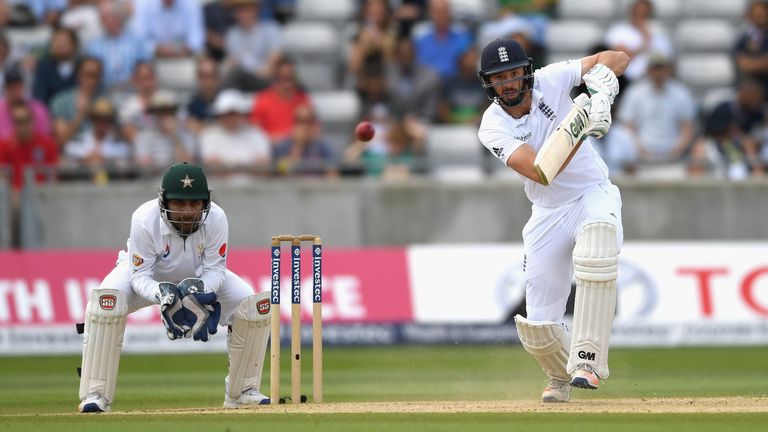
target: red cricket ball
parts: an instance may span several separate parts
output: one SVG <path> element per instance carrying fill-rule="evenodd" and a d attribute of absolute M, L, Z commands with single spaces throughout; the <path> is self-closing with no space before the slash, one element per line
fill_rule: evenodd
<path fill-rule="evenodd" d="M 360 141 L 368 141 L 372 139 L 375 133 L 375 129 L 371 123 L 367 121 L 362 121 L 357 125 L 355 129 L 355 133 L 357 137 Z"/>

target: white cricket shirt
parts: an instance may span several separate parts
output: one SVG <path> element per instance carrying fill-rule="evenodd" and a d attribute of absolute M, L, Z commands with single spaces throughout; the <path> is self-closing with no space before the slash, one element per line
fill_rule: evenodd
<path fill-rule="evenodd" d="M 525 142 L 538 152 L 546 139 L 557 127 L 562 119 L 566 117 L 574 104 L 569 95 L 572 88 L 581 83 L 581 60 L 571 60 L 563 62 L 555 63 L 535 71 L 534 88 L 531 93 L 532 97 L 531 111 L 517 120 L 503 110 L 501 106 L 494 103 L 485 111 L 478 133 L 479 138 L 483 145 L 505 164 L 512 153 Z M 593 186 L 608 179 L 608 168 L 591 144 L 592 138 L 588 138 L 582 144 L 566 168 L 547 186 L 542 185 L 521 175 L 524 180 L 525 193 L 533 204 L 545 207 L 556 207 L 577 199 Z"/>
<path fill-rule="evenodd" d="M 142 204 L 132 215 L 130 235 L 127 254 L 122 250 L 117 262 L 127 259 L 131 272 L 131 284 L 136 292 L 151 302 L 155 302 L 155 295 L 159 289 L 159 282 L 165 281 L 177 283 L 186 278 L 195 277 L 203 279 L 206 291 L 216 292 L 222 286 L 226 272 L 226 260 L 228 236 L 228 223 L 224 210 L 212 202 L 208 217 L 198 230 L 184 239 L 162 219 L 157 199 Z"/>

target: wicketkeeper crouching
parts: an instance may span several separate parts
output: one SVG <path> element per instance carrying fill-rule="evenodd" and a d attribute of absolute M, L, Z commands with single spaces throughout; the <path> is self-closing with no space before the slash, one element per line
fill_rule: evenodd
<path fill-rule="evenodd" d="M 97 288 L 90 293 L 85 315 L 83 349 L 79 395 L 79 412 L 109 412 L 114 399 L 117 375 L 127 315 L 139 309 L 156 304 L 160 306 L 162 319 L 169 339 L 191 338 L 205 342 L 216 332 L 219 325 L 228 326 L 229 373 L 225 379 L 224 408 L 235 408 L 246 405 L 269 403 L 269 398 L 259 391 L 263 365 L 269 336 L 270 304 L 268 292 L 254 294 L 253 288 L 226 267 L 228 235 L 228 221 L 223 209 L 211 201 L 207 178 L 199 166 L 182 163 L 171 166 L 164 175 L 158 197 L 143 204 L 132 215 L 127 251 L 120 251 L 116 266 Z"/>

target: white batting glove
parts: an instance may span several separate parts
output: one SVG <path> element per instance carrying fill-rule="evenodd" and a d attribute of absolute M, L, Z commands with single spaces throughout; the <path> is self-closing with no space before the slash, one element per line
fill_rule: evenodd
<path fill-rule="evenodd" d="M 582 78 L 590 94 L 594 96 L 598 94 L 602 94 L 608 97 L 609 105 L 613 104 L 614 100 L 620 89 L 618 80 L 615 74 L 610 68 L 603 64 L 598 63 L 586 73 L 584 74 Z"/>
<path fill-rule="evenodd" d="M 601 138 L 607 134 L 612 124 L 611 105 L 611 99 L 603 93 L 596 93 L 590 98 L 589 115 L 590 124 L 585 134 L 598 138 Z"/>

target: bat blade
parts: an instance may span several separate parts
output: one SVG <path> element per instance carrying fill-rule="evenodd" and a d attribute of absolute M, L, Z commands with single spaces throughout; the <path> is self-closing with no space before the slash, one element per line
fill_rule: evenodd
<path fill-rule="evenodd" d="M 581 95 L 575 99 L 576 103 L 568 114 L 561 122 L 556 129 L 546 140 L 538 152 L 533 164 L 543 185 L 550 185 L 572 153 L 584 139 L 588 123 L 588 114 L 586 109 L 589 99 L 586 95 Z"/>

